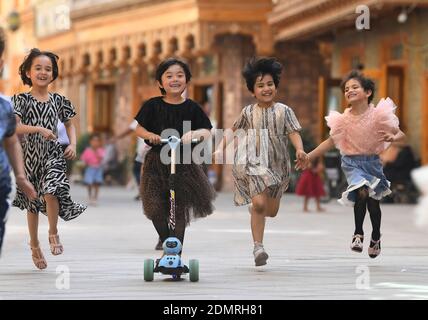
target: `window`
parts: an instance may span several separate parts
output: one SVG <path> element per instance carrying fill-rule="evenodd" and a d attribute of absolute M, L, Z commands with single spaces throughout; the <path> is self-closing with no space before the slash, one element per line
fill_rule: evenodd
<path fill-rule="evenodd" d="M 390 50 L 390 59 L 393 60 L 401 60 L 403 57 L 403 45 L 400 43 L 392 46 Z"/>

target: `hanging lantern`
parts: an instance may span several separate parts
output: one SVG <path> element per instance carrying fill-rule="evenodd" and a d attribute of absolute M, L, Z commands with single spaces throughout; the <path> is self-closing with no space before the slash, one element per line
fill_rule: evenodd
<path fill-rule="evenodd" d="M 18 12 L 14 11 L 13 11 L 8 15 L 7 19 L 8 25 L 9 30 L 10 30 L 13 32 L 19 29 L 20 25 L 20 17 Z"/>

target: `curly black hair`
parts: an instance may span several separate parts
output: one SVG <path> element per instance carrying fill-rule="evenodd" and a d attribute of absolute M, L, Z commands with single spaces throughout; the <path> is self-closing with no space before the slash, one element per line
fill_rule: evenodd
<path fill-rule="evenodd" d="M 281 73 L 283 68 L 281 64 L 277 59 L 272 57 L 270 58 L 260 57 L 262 58 L 252 57 L 246 64 L 242 72 L 242 76 L 245 78 L 247 87 L 250 92 L 254 92 L 254 88 L 257 78 L 261 76 L 262 77 L 268 74 L 272 76 L 275 86 L 278 87 L 280 80 Z"/>
<path fill-rule="evenodd" d="M 186 79 L 186 83 L 188 83 L 191 79 L 192 75 L 189 66 L 184 62 L 178 59 L 174 58 L 169 58 L 164 60 L 157 66 L 155 77 L 157 81 L 161 84 L 162 84 L 162 79 L 161 81 L 162 76 L 166 71 L 168 68 L 174 65 L 179 65 L 183 70 L 185 74 Z M 159 87 L 160 90 L 163 96 L 164 95 L 166 94 L 165 88 Z"/>
<path fill-rule="evenodd" d="M 348 73 L 342 81 L 341 83 L 341 87 L 343 94 L 345 91 L 345 87 L 347 82 L 352 79 L 358 81 L 365 92 L 371 91 L 371 95 L 368 98 L 368 103 L 370 103 L 373 99 L 375 91 L 375 84 L 373 80 L 364 76 L 362 72 L 357 70 L 352 70 L 352 71 Z"/>
<path fill-rule="evenodd" d="M 42 56 L 47 56 L 51 60 L 52 64 L 52 70 L 53 76 L 52 83 L 58 76 L 59 72 L 58 63 L 59 57 L 55 54 L 51 52 L 47 51 L 42 51 L 36 48 L 32 48 L 30 52 L 25 58 L 23 62 L 19 68 L 19 73 L 22 80 L 25 85 L 32 86 L 32 82 L 30 78 L 26 74 L 31 68 L 33 60 L 37 57 Z"/>

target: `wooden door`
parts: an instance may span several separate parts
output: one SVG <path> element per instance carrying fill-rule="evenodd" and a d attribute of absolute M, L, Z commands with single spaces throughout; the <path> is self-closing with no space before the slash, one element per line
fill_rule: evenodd
<path fill-rule="evenodd" d="M 93 132 L 112 132 L 113 107 L 114 99 L 114 85 L 106 85 L 95 85 L 94 95 L 93 124 Z"/>

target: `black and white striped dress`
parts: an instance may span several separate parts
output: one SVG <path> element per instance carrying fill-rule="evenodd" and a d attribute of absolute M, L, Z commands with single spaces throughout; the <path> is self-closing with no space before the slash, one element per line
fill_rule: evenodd
<path fill-rule="evenodd" d="M 251 203 L 251 199 L 255 196 L 267 190 L 269 196 L 273 198 L 281 197 L 288 187 L 289 183 L 291 166 L 288 148 L 288 135 L 296 131 L 300 131 L 301 127 L 292 109 L 284 104 L 276 103 L 272 107 L 266 108 L 259 107 L 258 104 L 249 105 L 243 109 L 240 116 L 233 125 L 238 141 L 234 156 L 234 165 L 232 171 L 234 179 L 235 188 L 234 205 L 245 205 Z"/>
<path fill-rule="evenodd" d="M 24 156 L 25 171 L 28 179 L 34 186 L 38 194 L 38 199 L 31 201 L 18 189 L 12 205 L 31 212 L 47 214 L 45 201 L 43 195 L 47 194 L 51 194 L 57 197 L 59 202 L 59 216 L 66 221 L 71 220 L 79 216 L 86 208 L 86 206 L 73 202 L 70 196 L 70 186 L 66 174 L 66 163 L 60 143 L 56 140 L 47 140 L 39 133 L 33 134 L 26 134 L 23 140 L 22 145 Z M 39 101 L 29 93 L 22 93 L 12 97 L 12 102 L 14 109 L 14 113 L 20 117 L 23 125 L 36 126 L 47 128 L 57 134 L 57 125 L 58 119 L 64 123 L 76 115 L 74 108 L 70 101 L 61 95 L 54 93 L 49 93 L 49 101 L 45 102 Z"/>

